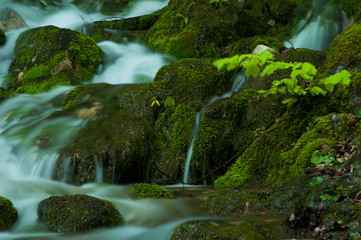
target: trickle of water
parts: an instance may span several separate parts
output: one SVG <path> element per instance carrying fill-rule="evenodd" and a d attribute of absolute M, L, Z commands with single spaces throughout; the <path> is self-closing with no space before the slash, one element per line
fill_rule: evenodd
<path fill-rule="evenodd" d="M 318 0 L 312 2 L 312 8 L 304 19 L 298 23 L 296 34 L 291 37 L 290 42 L 284 42 L 286 47 L 292 47 L 292 43 L 295 48 L 306 48 L 314 50 L 326 50 L 332 41 L 342 30 L 342 24 L 347 15 L 331 0 Z"/>
<path fill-rule="evenodd" d="M 220 96 L 215 96 L 211 98 L 201 110 L 201 111 L 196 114 L 196 118 L 194 123 L 193 124 L 192 131 L 190 139 L 190 145 L 187 151 L 185 164 L 185 168 L 183 178 L 183 183 L 190 183 L 190 179 L 189 174 L 190 167 L 193 151 L 195 140 L 198 132 L 200 121 L 204 114 L 204 110 L 215 102 L 231 97 L 234 92 L 237 92 L 242 85 L 246 79 L 246 73 L 242 73 L 236 77 L 233 83 L 231 90 L 227 92 Z"/>

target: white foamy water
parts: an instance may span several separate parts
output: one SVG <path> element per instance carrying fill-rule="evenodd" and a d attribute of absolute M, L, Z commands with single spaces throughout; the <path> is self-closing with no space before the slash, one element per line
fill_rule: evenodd
<path fill-rule="evenodd" d="M 144 83 L 153 81 L 154 78 L 159 68 L 167 64 L 166 58 L 163 54 L 154 53 L 145 47 L 137 43 L 119 44 L 108 41 L 105 41 L 98 44 L 103 50 L 105 54 L 105 61 L 103 69 L 100 74 L 95 75 L 93 82 L 96 83 L 122 84 L 129 83 Z"/>
<path fill-rule="evenodd" d="M 308 13 L 306 17 L 298 24 L 296 33 L 290 40 L 295 48 L 306 48 L 314 50 L 326 50 L 334 38 L 341 32 L 342 28 L 342 24 L 347 15 L 342 11 L 330 0 L 317 0 L 312 2 L 312 9 Z M 285 42 L 285 47 L 293 47 L 289 42 Z"/>

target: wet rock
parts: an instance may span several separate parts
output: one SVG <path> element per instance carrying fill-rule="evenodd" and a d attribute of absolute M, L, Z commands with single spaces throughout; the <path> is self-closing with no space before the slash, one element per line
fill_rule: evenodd
<path fill-rule="evenodd" d="M 131 192 L 134 198 L 140 199 L 145 198 L 173 198 L 171 194 L 164 188 L 158 185 L 143 183 L 137 183 L 132 185 L 131 184 L 130 190 L 131 188 Z"/>
<path fill-rule="evenodd" d="M 242 9 L 243 1 L 226 1 L 220 9 L 216 4 L 210 4 L 209 1 L 203 0 L 195 2 L 190 0 L 180 2 L 171 0 L 167 7 L 158 20 L 148 31 L 144 41 L 144 43 L 152 49 L 179 57 L 214 57 L 219 56 L 219 48 L 227 46 L 232 41 L 237 40 L 238 34 L 235 29 L 238 29 L 238 16 Z"/>
<path fill-rule="evenodd" d="M 107 15 L 118 14 L 124 12 L 130 7 L 133 2 L 133 0 L 120 0 L 122 1 L 116 0 L 98 0 L 90 2 L 85 0 L 76 0 L 71 2 L 73 4 L 84 11 L 88 12 L 89 13 L 100 12 Z"/>
<path fill-rule="evenodd" d="M 27 25 L 23 19 L 17 12 L 10 8 L 4 8 L 0 10 L 0 29 L 3 31 L 9 31 L 24 27 L 28 26 Z"/>
<path fill-rule="evenodd" d="M 0 46 L 4 45 L 6 41 L 6 36 L 4 32 L 0 29 Z"/>
<path fill-rule="evenodd" d="M 25 4 L 34 8 L 45 8 L 49 6 L 55 6 L 62 2 L 62 0 L 12 0 L 13 2 L 18 3 Z"/>
<path fill-rule="evenodd" d="M 0 231 L 7 231 L 11 229 L 15 223 L 18 217 L 18 214 L 11 201 L 10 200 L 3 197 L 0 197 L 0 213 L 1 217 L 0 222 Z"/>
<path fill-rule="evenodd" d="M 78 233 L 87 232 L 99 227 L 114 227 L 122 225 L 124 221 L 114 204 L 108 201 L 85 195 L 79 194 L 75 195 L 54 196 L 41 201 L 38 207 L 38 215 L 41 221 L 47 226 L 49 230 L 64 233 Z"/>
<path fill-rule="evenodd" d="M 97 69 L 98 65 L 102 62 L 102 51 L 96 44 L 94 40 L 80 33 L 67 29 L 63 29 L 52 26 L 47 26 L 28 30 L 22 33 L 17 40 L 14 51 L 15 57 L 9 69 L 10 76 L 7 85 L 8 89 L 13 93 L 24 93 L 33 94 L 56 87 L 60 85 L 77 85 L 90 80 Z"/>

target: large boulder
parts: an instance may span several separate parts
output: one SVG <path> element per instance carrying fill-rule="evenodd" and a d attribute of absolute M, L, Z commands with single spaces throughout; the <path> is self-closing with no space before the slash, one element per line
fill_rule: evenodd
<path fill-rule="evenodd" d="M 3 197 L 0 197 L 0 213 L 1 217 L 0 222 L 0 231 L 7 231 L 11 229 L 15 223 L 18 217 L 18 214 L 11 201 L 10 200 Z"/>
<path fill-rule="evenodd" d="M 23 19 L 17 12 L 10 8 L 4 8 L 0 10 L 0 29 L 3 31 L 9 31 L 23 27 L 25 27 L 27 26 L 24 20 Z"/>
<path fill-rule="evenodd" d="M 122 225 L 124 221 L 114 204 L 108 201 L 81 194 L 74 195 L 54 196 L 41 201 L 38 207 L 38 215 L 40 220 L 46 225 L 49 230 L 64 233 L 78 233 L 87 232 L 96 228 L 105 227 L 114 227 Z"/>
<path fill-rule="evenodd" d="M 10 76 L 7 85 L 10 91 L 14 93 L 26 93 L 33 94 L 56 87 L 60 85 L 77 85 L 90 80 L 102 61 L 102 51 L 96 44 L 94 40 L 80 33 L 67 29 L 63 29 L 52 26 L 47 26 L 28 30 L 22 33 L 17 40 L 14 51 L 15 57 L 9 69 Z"/>

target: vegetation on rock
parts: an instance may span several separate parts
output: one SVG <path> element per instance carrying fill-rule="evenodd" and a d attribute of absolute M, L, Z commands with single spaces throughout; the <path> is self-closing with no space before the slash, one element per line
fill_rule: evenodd
<path fill-rule="evenodd" d="M 46 26 L 25 31 L 19 37 L 16 42 L 14 53 L 15 57 L 10 67 L 9 71 L 10 75 L 7 84 L 9 90 L 13 93 L 24 93 L 33 94 L 53 88 L 60 85 L 76 85 L 90 80 L 97 69 L 98 65 L 102 62 L 102 51 L 96 44 L 94 40 L 80 33 L 67 29 L 63 29 L 52 26 Z"/>
<path fill-rule="evenodd" d="M 0 213 L 1 217 L 0 222 L 0 231 L 9 231 L 14 225 L 18 217 L 18 214 L 11 201 L 10 200 L 3 197 L 0 197 Z"/>
<path fill-rule="evenodd" d="M 96 228 L 103 227 L 115 227 L 123 224 L 124 220 L 116 208 L 114 204 L 108 201 L 81 194 L 74 195 L 54 196 L 41 201 L 38 207 L 38 215 L 41 221 L 46 225 L 49 230 L 64 233 L 78 233 L 87 232 Z"/>
<path fill-rule="evenodd" d="M 158 185 L 153 184 L 141 183 L 138 183 L 131 185 L 130 190 L 131 188 L 131 192 L 134 198 L 140 199 L 145 198 L 173 198 L 173 196 L 164 188 Z"/>

